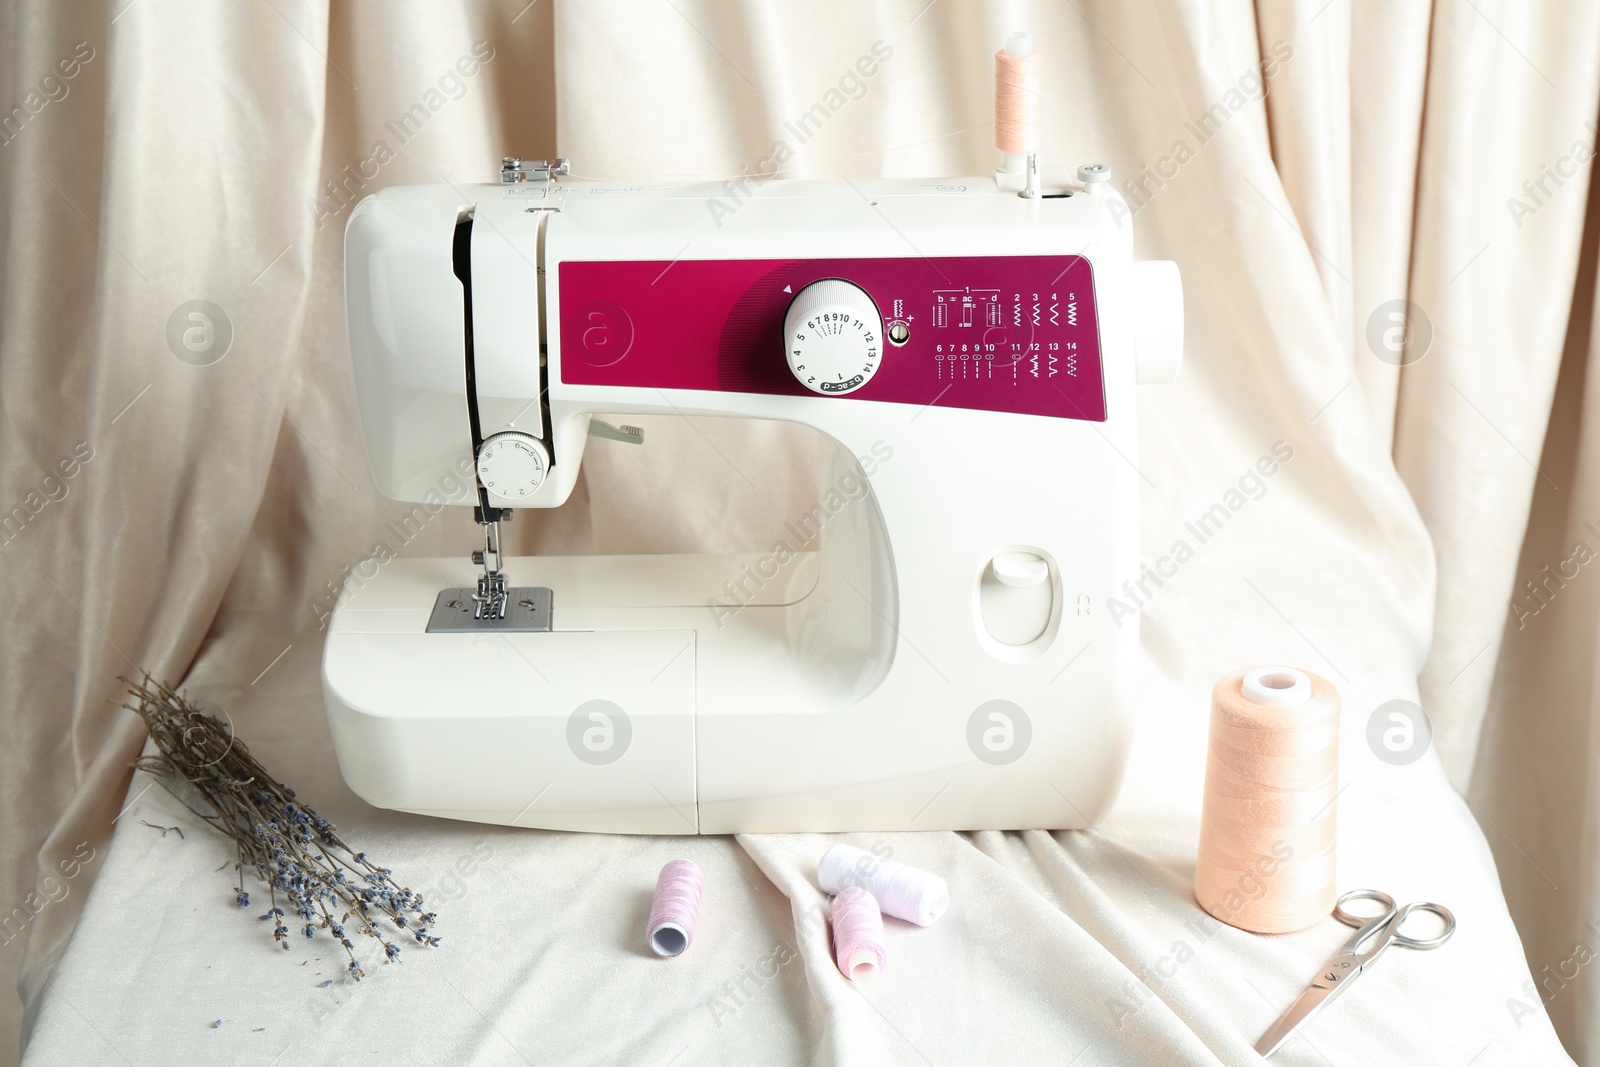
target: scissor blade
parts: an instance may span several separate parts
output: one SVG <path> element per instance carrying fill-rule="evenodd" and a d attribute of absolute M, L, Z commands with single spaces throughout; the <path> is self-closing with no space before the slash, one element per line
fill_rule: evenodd
<path fill-rule="evenodd" d="M 1315 1015 L 1335 992 L 1334 988 L 1312 986 L 1305 991 L 1289 1009 L 1285 1011 L 1257 1043 L 1254 1050 L 1263 1057 L 1270 1057 L 1292 1036 L 1297 1029 Z"/>

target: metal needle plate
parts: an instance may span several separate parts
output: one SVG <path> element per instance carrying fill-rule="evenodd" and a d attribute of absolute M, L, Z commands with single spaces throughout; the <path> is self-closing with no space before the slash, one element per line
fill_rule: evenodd
<path fill-rule="evenodd" d="M 509 589 L 506 616 L 502 619 L 474 619 L 474 588 L 447 588 L 439 594 L 426 627 L 427 633 L 530 632 L 550 632 L 552 616 L 552 590 L 546 587 L 514 587 Z"/>

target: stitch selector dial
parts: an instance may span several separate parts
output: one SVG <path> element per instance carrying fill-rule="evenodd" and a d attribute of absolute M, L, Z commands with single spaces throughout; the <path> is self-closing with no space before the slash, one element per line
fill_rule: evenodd
<path fill-rule="evenodd" d="M 855 391 L 870 381 L 880 365 L 883 349 L 883 323 L 872 297 L 858 286 L 840 279 L 822 279 L 803 288 L 792 300 L 783 322 L 787 362 L 796 379 L 809 390 L 824 395 L 842 395 Z"/>
<path fill-rule="evenodd" d="M 549 467 L 549 454 L 543 442 L 530 434 L 514 431 L 506 431 L 494 435 L 485 440 L 479 449 L 476 466 L 479 479 L 490 493 L 502 499 L 519 500 L 532 495 L 543 482 Z"/>

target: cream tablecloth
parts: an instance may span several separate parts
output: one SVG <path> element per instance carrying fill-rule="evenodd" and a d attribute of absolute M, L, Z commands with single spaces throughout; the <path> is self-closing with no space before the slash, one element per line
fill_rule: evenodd
<path fill-rule="evenodd" d="M 276 948 L 265 925 L 233 904 L 228 847 L 140 773 L 77 931 L 41 998 L 24 1063 L 237 1064 L 773 1064 L 1241 1064 L 1258 1062 L 1250 1047 L 1349 932 L 1331 919 L 1301 934 L 1262 938 L 1230 928 L 1201 913 L 1191 896 L 1210 681 L 1227 666 L 1280 658 L 1325 673 L 1344 690 L 1339 884 L 1447 903 L 1461 922 L 1455 939 L 1435 953 L 1394 951 L 1272 1061 L 1280 1066 L 1411 1064 L 1486 1067 L 1570 1062 L 1524 984 L 1530 978 L 1483 835 L 1431 753 L 1408 767 L 1381 762 L 1365 741 L 1368 714 L 1385 699 L 1416 696 L 1408 681 L 1416 647 L 1384 628 L 1384 602 L 1361 591 L 1359 557 L 1325 531 L 1315 540 L 1332 563 L 1308 574 L 1261 536 L 1296 516 L 1291 490 L 1277 485 L 1258 503 L 1260 522 L 1226 531 L 1194 558 L 1184 587 L 1168 586 L 1148 605 L 1139 725 L 1125 788 L 1112 817 L 1094 832 L 847 835 L 944 875 L 953 893 L 950 913 L 928 930 L 890 920 L 888 968 L 874 988 L 858 992 L 830 962 L 813 865 L 831 838 L 819 835 L 681 838 L 595 836 L 477 826 L 371 809 L 340 780 L 323 716 L 313 648 L 277 689 L 235 715 L 251 748 L 356 842 L 436 901 L 443 947 L 403 952 L 400 965 L 368 965 L 369 978 L 352 984 L 326 937 Z M 679 855 L 697 859 L 708 879 L 697 940 L 683 957 L 663 961 L 646 952 L 642 929 L 658 868 Z M 185 827 L 183 839 L 144 824 Z"/>

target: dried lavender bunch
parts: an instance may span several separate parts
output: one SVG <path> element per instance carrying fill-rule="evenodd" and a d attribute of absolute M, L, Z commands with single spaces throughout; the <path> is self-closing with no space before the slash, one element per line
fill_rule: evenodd
<path fill-rule="evenodd" d="M 406 933 L 420 945 L 439 946 L 441 938 L 428 932 L 437 916 L 423 910 L 423 898 L 394 882 L 389 868 L 376 866 L 337 837 L 334 825 L 297 800 L 295 792 L 275 779 L 252 756 L 224 722 L 190 704 L 183 695 L 145 673 L 140 683 L 129 682 L 129 693 L 137 703 L 122 705 L 142 717 L 160 754 L 140 758 L 134 765 L 151 773 L 196 816 L 233 840 L 237 849 L 235 901 L 242 908 L 251 904 L 242 873 L 249 866 L 268 888 L 270 907 L 259 919 L 274 922 L 273 937 L 288 950 L 290 934 L 278 893 L 307 939 L 323 928 L 342 945 L 349 958 L 348 974 L 358 981 L 364 974 L 346 929 L 378 939 L 386 962 L 397 960 Z M 385 935 L 384 919 L 397 929 Z"/>

